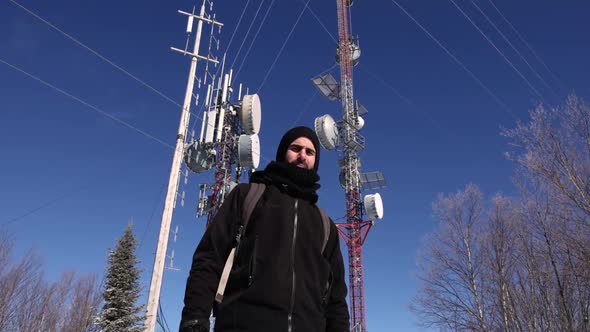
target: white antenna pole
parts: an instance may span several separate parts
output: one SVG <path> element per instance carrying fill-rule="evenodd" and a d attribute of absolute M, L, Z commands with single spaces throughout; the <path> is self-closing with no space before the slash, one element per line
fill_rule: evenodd
<path fill-rule="evenodd" d="M 184 102 L 177 135 L 175 149 L 170 174 L 165 204 L 162 216 L 159 237 L 150 287 L 147 306 L 145 326 L 145 332 L 154 332 L 163 274 L 168 241 L 170 234 L 170 227 L 178 186 L 180 168 L 184 151 L 185 138 L 188 128 L 190 113 L 190 107 L 194 84 L 197 62 L 197 58 L 202 30 L 203 20 L 198 19 L 195 43 L 190 68 Z M 203 0 L 199 16 L 204 17 L 206 0 Z"/>
<path fill-rule="evenodd" d="M 205 126 L 207 122 L 207 118 L 208 112 L 207 110 L 209 106 L 209 102 L 211 91 L 211 87 L 210 83 L 207 87 L 207 92 L 205 100 L 205 107 L 202 116 L 202 123 L 201 130 L 199 138 L 199 142 L 202 143 L 203 141 L 203 135 L 204 137 L 206 127 Z"/>

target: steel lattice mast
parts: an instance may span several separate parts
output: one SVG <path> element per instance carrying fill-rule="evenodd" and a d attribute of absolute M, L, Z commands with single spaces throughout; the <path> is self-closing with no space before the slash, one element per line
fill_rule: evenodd
<path fill-rule="evenodd" d="M 340 95 L 343 111 L 343 118 L 340 125 L 341 132 L 343 157 L 340 161 L 342 169 L 343 183 L 346 200 L 346 223 L 338 225 L 340 232 L 345 241 L 348 248 L 349 270 L 349 294 L 352 331 L 366 331 L 363 269 L 362 256 L 362 245 L 373 222 L 363 222 L 363 204 L 361 196 L 360 162 L 357 152 L 364 147 L 364 140 L 359 131 L 359 118 L 358 111 L 355 106 L 353 94 L 353 77 L 352 73 L 353 61 L 353 44 L 349 29 L 349 12 L 350 0 L 337 0 L 339 42 L 338 47 L 338 55 L 340 67 Z"/>
<path fill-rule="evenodd" d="M 209 197 L 209 204 L 210 208 L 207 214 L 207 226 L 211 223 L 224 200 L 224 197 L 230 189 L 229 185 L 232 180 L 232 169 L 237 160 L 237 144 L 239 133 L 239 129 L 238 122 L 236 117 L 229 108 L 228 97 L 229 82 L 231 75 L 225 74 L 224 88 L 218 87 L 218 95 L 214 106 L 220 114 L 218 115 L 223 118 L 223 127 L 221 127 L 221 139 L 217 144 L 217 159 L 215 165 L 214 183 L 211 187 L 211 193 Z M 236 171 L 235 183 L 239 182 L 241 173 L 241 169 L 238 164 Z"/>
<path fill-rule="evenodd" d="M 209 198 L 210 205 L 211 207 L 207 215 L 207 226 L 211 223 L 222 203 L 228 187 L 227 184 L 231 182 L 232 168 L 233 164 L 235 164 L 235 146 L 236 142 L 235 135 L 230 135 L 237 131 L 234 126 L 230 124 L 227 128 L 227 130 L 218 146 L 219 158 L 216 164 L 214 179 L 214 182 L 211 188 L 211 194 Z M 231 120 L 234 120 L 234 117 L 226 116 L 226 123 L 230 123 Z M 236 182 L 239 182 L 239 177 L 240 173 L 238 170 L 236 177 Z"/>
<path fill-rule="evenodd" d="M 322 95 L 331 101 L 341 100 L 342 106 L 342 119 L 337 122 L 328 114 L 315 118 L 314 127 L 323 148 L 327 150 L 338 150 L 342 156 L 339 160 L 340 172 L 340 182 L 345 192 L 346 214 L 346 222 L 337 224 L 339 233 L 346 244 L 348 249 L 349 271 L 349 298 L 351 322 L 351 330 L 357 332 L 365 332 L 366 328 L 362 247 L 375 219 L 381 219 L 383 215 L 383 204 L 379 193 L 365 195 L 361 200 L 361 189 L 372 190 L 384 188 L 385 183 L 382 172 L 361 173 L 361 163 L 357 153 L 365 147 L 365 141 L 359 130 L 364 126 L 364 120 L 360 116 L 366 114 L 367 110 L 353 96 L 353 66 L 358 63 L 360 56 L 360 50 L 357 40 L 351 37 L 349 17 L 352 0 L 337 0 L 338 24 L 339 39 L 336 59 L 340 67 L 340 83 L 329 73 L 324 73 L 312 78 L 312 82 Z M 362 215 L 366 211 L 366 220 Z"/>

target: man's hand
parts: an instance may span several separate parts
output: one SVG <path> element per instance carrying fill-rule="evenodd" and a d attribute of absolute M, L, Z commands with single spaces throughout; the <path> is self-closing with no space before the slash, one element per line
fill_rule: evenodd
<path fill-rule="evenodd" d="M 192 320 L 182 323 L 180 327 L 179 332 L 209 332 L 210 328 L 209 318 L 204 318 L 202 319 L 196 319 Z"/>

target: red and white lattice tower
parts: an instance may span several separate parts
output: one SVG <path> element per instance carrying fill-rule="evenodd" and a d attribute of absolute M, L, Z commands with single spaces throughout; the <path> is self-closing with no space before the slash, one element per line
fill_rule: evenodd
<path fill-rule="evenodd" d="M 339 228 L 348 248 L 349 272 L 349 294 L 352 331 L 366 331 L 364 286 L 362 254 L 362 246 L 368 232 L 371 227 L 372 223 L 363 221 L 363 207 L 361 197 L 360 162 L 357 152 L 364 147 L 363 139 L 358 130 L 358 112 L 354 106 L 353 89 L 353 78 L 352 73 L 353 61 L 352 57 L 353 45 L 349 29 L 350 25 L 348 20 L 349 0 L 337 0 L 339 44 L 338 48 L 340 68 L 340 80 L 341 84 L 340 93 L 343 111 L 343 120 L 341 125 L 342 145 L 344 157 L 341 161 L 346 199 L 346 223 L 340 224 Z"/>
<path fill-rule="evenodd" d="M 340 182 L 345 192 L 346 204 L 346 222 L 337 224 L 340 235 L 348 247 L 349 275 L 349 294 L 351 325 L 351 331 L 367 331 L 366 326 L 362 248 L 369 231 L 374 223 L 373 219 L 381 219 L 383 215 L 383 205 L 379 194 L 367 195 L 361 199 L 362 188 L 377 189 L 384 187 L 384 180 L 381 172 L 361 173 L 361 163 L 357 153 L 365 147 L 364 137 L 359 133 L 364 124 L 364 120 L 360 116 L 368 112 L 353 97 L 353 66 L 357 64 L 360 56 L 360 50 L 357 42 L 351 35 L 349 17 L 352 0 L 337 0 L 339 42 L 336 59 L 340 66 L 340 84 L 329 74 L 323 74 L 312 79 L 313 83 L 325 97 L 332 101 L 340 99 L 342 106 L 342 119 L 335 123 L 330 115 L 324 115 L 315 119 L 315 129 L 320 139 L 322 146 L 328 150 L 338 150 L 342 156 L 339 161 L 340 169 Z M 366 218 L 363 217 L 363 212 L 367 213 Z"/>

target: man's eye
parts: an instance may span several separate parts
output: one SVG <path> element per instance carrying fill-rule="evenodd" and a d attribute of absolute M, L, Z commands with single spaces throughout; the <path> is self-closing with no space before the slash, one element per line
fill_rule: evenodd
<path fill-rule="evenodd" d="M 311 156 L 315 155 L 315 151 L 308 149 L 306 151 L 307 155 Z"/>

